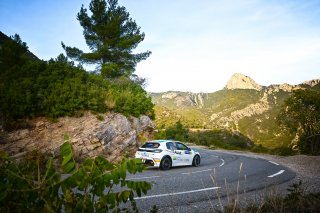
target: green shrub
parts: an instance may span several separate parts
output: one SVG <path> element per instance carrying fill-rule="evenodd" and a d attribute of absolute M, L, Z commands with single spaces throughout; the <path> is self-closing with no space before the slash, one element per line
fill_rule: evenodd
<path fill-rule="evenodd" d="M 296 154 L 296 152 L 291 149 L 292 148 L 285 146 L 287 147 L 280 147 L 272 149 L 271 149 L 268 151 L 272 154 L 283 156 L 288 156 Z"/>
<path fill-rule="evenodd" d="M 156 139 L 169 139 L 181 141 L 188 141 L 189 135 L 189 131 L 182 125 L 180 121 L 179 121 L 175 123 L 175 125 L 169 127 L 164 130 L 158 132 L 155 136 Z"/>
<path fill-rule="evenodd" d="M 111 80 L 105 79 L 102 76 L 95 73 L 86 72 L 83 68 L 77 67 L 71 62 L 64 55 L 60 54 L 56 59 L 52 59 L 46 62 L 27 57 L 27 48 L 16 42 L 12 41 L 4 44 L 0 51 L 0 114 L 2 118 L 0 125 L 5 128 L 10 129 L 18 119 L 25 119 L 36 116 L 45 116 L 54 119 L 64 116 L 76 116 L 80 114 L 85 110 L 102 113 L 111 110 L 122 113 L 129 116 L 139 116 L 144 114 L 154 118 L 153 104 L 145 91 L 139 83 L 126 77 Z"/>
<path fill-rule="evenodd" d="M 198 131 L 196 132 L 189 131 L 179 120 L 175 125 L 166 128 L 157 132 L 155 136 L 156 139 L 171 139 L 188 142 L 194 143 L 198 145 L 201 145 L 210 147 L 228 149 L 249 149 L 253 147 L 253 143 L 247 138 L 239 133 L 236 134 L 228 131 L 229 130 L 218 129 Z"/>
<path fill-rule="evenodd" d="M 100 121 L 104 121 L 104 117 L 101 115 L 96 115 L 96 118 Z"/>
<path fill-rule="evenodd" d="M 121 113 L 125 115 L 132 115 L 137 117 L 143 114 L 150 116 L 153 120 L 154 116 L 154 112 L 153 108 L 154 106 L 151 100 L 151 97 L 148 97 L 146 91 L 142 87 L 142 86 L 125 77 L 122 77 L 112 82 L 109 95 L 110 95 L 115 104 L 114 109 L 117 112 Z"/>
<path fill-rule="evenodd" d="M 279 195 L 270 195 L 264 198 L 264 201 L 259 204 L 251 204 L 244 208 L 240 209 L 239 213 L 240 212 L 259 212 L 263 213 L 272 212 L 294 212 L 298 213 L 303 212 L 318 212 L 320 207 L 320 193 L 314 194 L 305 194 L 304 190 L 302 186 L 301 180 L 299 183 L 295 183 L 291 185 L 288 189 L 289 193 L 288 195 L 284 197 Z"/>
<path fill-rule="evenodd" d="M 65 137 L 66 142 L 60 147 L 60 153 L 62 157 L 61 164 L 61 168 L 64 173 L 69 173 L 64 175 L 55 168 L 53 162 L 53 158 L 39 154 L 34 153 L 21 162 L 16 162 L 10 159 L 5 153 L 1 153 L 0 158 L 0 212 L 25 212 L 26 210 L 30 212 L 103 212 L 114 211 L 118 212 L 122 210 L 129 211 L 137 211 L 134 196 L 140 196 L 147 193 L 151 186 L 149 182 L 139 181 L 140 182 L 126 180 L 127 172 L 133 174 L 142 171 L 144 167 L 135 160 L 123 160 L 121 164 L 114 165 L 109 162 L 103 157 L 97 157 L 93 159 L 87 159 L 80 165 L 76 165 L 73 156 L 72 148 L 67 137 Z M 131 206 L 121 210 L 120 204 L 130 201 Z"/>

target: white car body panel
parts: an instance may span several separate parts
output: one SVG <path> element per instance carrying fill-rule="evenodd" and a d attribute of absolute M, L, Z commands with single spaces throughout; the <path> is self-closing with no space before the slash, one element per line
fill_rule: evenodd
<path fill-rule="evenodd" d="M 138 151 L 136 152 L 135 157 L 143 160 L 146 164 L 150 164 L 156 167 L 160 167 L 161 160 L 165 157 L 170 157 L 172 165 L 172 167 L 179 166 L 187 166 L 193 164 L 193 160 L 196 155 L 200 156 L 199 152 L 195 151 L 196 150 L 191 149 L 184 144 L 178 141 L 166 140 L 156 140 L 152 141 L 147 141 L 144 145 L 140 147 Z"/>

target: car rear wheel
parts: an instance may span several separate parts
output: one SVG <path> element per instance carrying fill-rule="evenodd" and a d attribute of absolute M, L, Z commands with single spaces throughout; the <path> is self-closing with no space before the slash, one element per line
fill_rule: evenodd
<path fill-rule="evenodd" d="M 197 156 L 194 156 L 192 165 L 196 167 L 200 165 L 201 160 L 199 155 L 195 155 Z"/>
<path fill-rule="evenodd" d="M 160 169 L 163 170 L 167 170 L 171 168 L 172 164 L 171 159 L 169 157 L 165 157 L 161 160 L 160 165 Z"/>

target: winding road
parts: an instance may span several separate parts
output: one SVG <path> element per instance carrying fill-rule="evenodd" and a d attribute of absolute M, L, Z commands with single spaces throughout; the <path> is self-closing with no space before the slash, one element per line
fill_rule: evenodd
<path fill-rule="evenodd" d="M 277 163 L 260 158 L 250 157 L 225 151 L 218 151 L 195 148 L 201 153 L 201 163 L 199 167 L 177 167 L 167 171 L 162 171 L 156 168 L 148 168 L 142 173 L 128 176 L 129 180 L 149 181 L 153 183 L 152 189 L 145 195 L 135 198 L 140 211 L 149 213 L 153 205 L 157 206 L 159 212 L 210 212 L 222 205 L 221 200 L 232 199 L 236 199 L 250 192 L 263 190 L 269 187 L 278 185 L 286 182 L 294 178 L 296 174 L 285 167 Z"/>

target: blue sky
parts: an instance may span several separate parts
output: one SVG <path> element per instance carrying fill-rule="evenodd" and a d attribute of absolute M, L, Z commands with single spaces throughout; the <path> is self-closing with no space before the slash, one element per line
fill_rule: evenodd
<path fill-rule="evenodd" d="M 251 77 L 258 83 L 262 85 L 278 84 L 283 83 L 297 84 L 310 79 L 320 78 L 320 0 L 286 0 L 157 0 L 119 0 L 119 4 L 126 7 L 131 16 L 146 34 L 145 40 L 137 48 L 137 52 L 148 50 L 152 51 L 152 55 L 146 60 L 138 64 L 136 74 L 148 80 L 147 91 L 158 92 L 171 90 L 201 92 L 211 92 L 222 89 L 233 73 L 242 73 Z M 82 4 L 88 7 L 90 0 L 0 0 L 0 30 L 7 35 L 19 34 L 23 41 L 27 42 L 29 49 L 39 57 L 46 60 L 55 57 L 64 51 L 60 46 L 61 41 L 70 46 L 75 46 L 87 51 L 80 24 L 75 18 Z"/>

